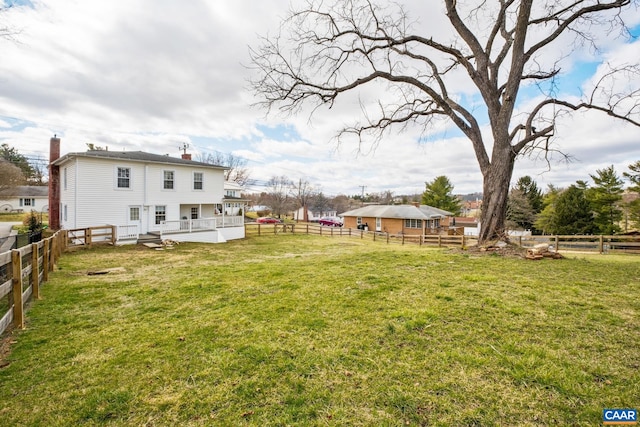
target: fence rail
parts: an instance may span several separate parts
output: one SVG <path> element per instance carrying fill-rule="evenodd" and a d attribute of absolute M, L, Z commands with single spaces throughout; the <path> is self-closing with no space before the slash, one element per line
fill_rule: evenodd
<path fill-rule="evenodd" d="M 368 231 L 357 229 L 339 227 L 323 226 L 316 224 L 307 223 L 291 224 L 269 224 L 247 223 L 245 226 L 245 236 L 252 236 L 275 235 L 282 233 L 316 235 L 335 237 L 348 237 L 357 238 L 363 240 L 380 241 L 392 244 L 409 244 L 428 245 L 442 247 L 464 247 L 477 243 L 477 239 L 473 236 L 455 235 L 424 235 L 394 234 L 384 232 Z"/>
<path fill-rule="evenodd" d="M 245 236 L 252 236 L 276 235 L 283 233 L 318 235 L 334 237 L 344 236 L 385 242 L 391 244 L 412 244 L 443 247 L 459 247 L 463 248 L 477 244 L 476 236 L 460 235 L 418 235 L 394 234 L 339 227 L 330 227 L 304 223 L 292 224 L 268 224 L 246 223 L 245 228 Z M 582 251 L 604 253 L 640 253 L 640 236 L 606 235 L 558 235 L 550 236 L 515 236 L 511 238 L 511 242 L 525 248 L 531 248 L 540 243 L 545 243 L 559 251 Z"/>
<path fill-rule="evenodd" d="M 0 304 L 2 316 L 0 318 L 0 335 L 12 324 L 17 328 L 24 328 L 24 310 L 26 303 L 32 298 L 40 299 L 40 286 L 48 281 L 49 273 L 53 268 L 66 246 L 67 240 L 67 231 L 61 230 L 50 237 L 41 241 L 8 252 L 0 253 L 0 302 L 6 302 L 6 304 Z"/>
<path fill-rule="evenodd" d="M 117 240 L 117 227 L 112 225 L 105 225 L 103 226 L 98 226 L 66 230 L 67 238 L 67 245 L 72 246 L 91 246 L 97 243 L 102 243 L 115 244 Z"/>

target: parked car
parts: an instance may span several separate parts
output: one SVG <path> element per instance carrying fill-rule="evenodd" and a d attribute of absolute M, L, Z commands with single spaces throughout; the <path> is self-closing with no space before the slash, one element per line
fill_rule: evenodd
<path fill-rule="evenodd" d="M 317 222 L 321 225 L 325 226 L 342 227 L 344 223 L 340 220 L 335 218 L 331 218 L 325 217 L 327 218 L 322 218 Z"/>
<path fill-rule="evenodd" d="M 256 222 L 260 224 L 277 224 L 283 222 L 279 219 L 270 217 L 261 217 L 256 219 Z"/>

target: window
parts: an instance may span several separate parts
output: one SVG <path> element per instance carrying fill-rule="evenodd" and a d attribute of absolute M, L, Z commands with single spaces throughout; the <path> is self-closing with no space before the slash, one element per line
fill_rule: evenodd
<path fill-rule="evenodd" d="M 66 203 L 64 206 L 63 204 L 63 219 L 66 223 L 68 216 L 68 211 Z"/>
<path fill-rule="evenodd" d="M 203 173 L 201 172 L 194 172 L 193 177 L 193 189 L 196 190 L 202 190 L 203 188 Z"/>
<path fill-rule="evenodd" d="M 155 206 L 155 224 L 159 225 L 161 222 L 166 220 L 166 206 L 162 205 L 160 206 Z"/>
<path fill-rule="evenodd" d="M 130 168 L 118 167 L 117 170 L 117 188 L 130 188 L 130 182 L 131 172 Z"/>
<path fill-rule="evenodd" d="M 19 201 L 19 205 L 22 206 L 35 206 L 35 199 L 27 198 L 21 198 Z"/>
<path fill-rule="evenodd" d="M 130 207 L 129 215 L 130 219 L 130 221 L 139 221 L 140 219 L 140 208 L 138 207 Z"/>
<path fill-rule="evenodd" d="M 67 190 L 67 174 L 68 168 L 64 168 L 63 173 L 63 186 L 64 190 Z"/>
<path fill-rule="evenodd" d="M 405 228 L 412 228 L 421 229 L 422 227 L 422 220 L 418 219 L 405 219 Z"/>
<path fill-rule="evenodd" d="M 164 176 L 164 184 L 163 188 L 166 189 L 174 189 L 174 171 L 166 171 L 166 170 L 163 172 Z"/>
<path fill-rule="evenodd" d="M 356 221 L 357 225 L 362 225 L 362 217 L 357 217 Z"/>
<path fill-rule="evenodd" d="M 198 208 L 196 207 L 192 207 L 191 210 L 191 219 L 198 219 Z"/>

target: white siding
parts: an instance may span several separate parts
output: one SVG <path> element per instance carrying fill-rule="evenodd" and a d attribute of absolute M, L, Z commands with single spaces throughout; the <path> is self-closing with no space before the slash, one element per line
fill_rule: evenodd
<path fill-rule="evenodd" d="M 20 198 L 18 197 L 6 199 L 0 199 L 0 208 L 4 208 L 6 204 L 6 210 L 9 211 L 13 209 L 22 209 L 25 213 L 33 210 L 39 212 L 46 211 L 48 207 L 48 199 L 41 197 L 30 196 L 23 198 L 35 199 L 33 205 L 29 206 L 20 206 Z"/>
<path fill-rule="evenodd" d="M 161 205 L 166 206 L 166 220 L 177 220 L 184 216 L 181 212 L 190 212 L 190 206 L 202 206 L 202 217 L 213 217 L 213 204 L 222 203 L 224 179 L 223 170 L 193 167 L 185 165 L 170 165 L 135 162 L 123 160 L 77 157 L 63 165 L 60 169 L 67 168 L 67 190 L 61 189 L 61 202 L 68 205 L 68 219 L 62 222 L 63 228 L 78 228 L 108 224 L 117 225 L 129 225 L 129 206 L 141 206 L 140 217 L 143 231 L 159 230 L 159 226 L 155 224 L 155 207 Z M 130 188 L 126 189 L 117 188 L 117 167 L 131 168 Z M 164 190 L 164 170 L 174 171 L 174 190 Z M 203 172 L 203 190 L 193 190 L 193 171 Z"/>

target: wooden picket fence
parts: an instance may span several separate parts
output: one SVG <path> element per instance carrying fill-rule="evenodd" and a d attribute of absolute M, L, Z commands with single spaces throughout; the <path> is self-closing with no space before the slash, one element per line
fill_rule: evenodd
<path fill-rule="evenodd" d="M 11 324 L 16 328 L 23 328 L 25 322 L 24 313 L 26 304 L 31 298 L 40 299 L 40 287 L 48 281 L 49 273 L 54 267 L 67 245 L 67 231 L 61 230 L 50 237 L 35 243 L 8 252 L 0 253 L 0 302 L 6 301 L 6 305 L 0 303 L 0 315 L 6 306 L 6 310 L 0 319 L 0 334 L 4 333 Z"/>

